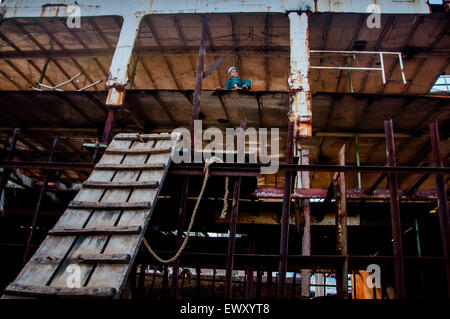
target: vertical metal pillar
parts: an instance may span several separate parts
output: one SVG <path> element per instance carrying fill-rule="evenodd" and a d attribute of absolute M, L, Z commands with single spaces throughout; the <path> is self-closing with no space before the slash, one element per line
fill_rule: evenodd
<path fill-rule="evenodd" d="M 94 153 L 93 160 L 95 163 L 98 162 L 103 154 L 104 148 L 106 146 L 112 141 L 112 133 L 115 123 L 116 117 L 116 113 L 117 109 L 114 107 L 110 107 L 108 111 L 107 119 L 106 120 L 104 129 L 101 140 L 100 139 L 99 144 L 96 149 Z"/>
<path fill-rule="evenodd" d="M 230 299 L 233 291 L 232 286 L 232 276 L 234 257 L 235 241 L 238 218 L 239 202 L 241 181 L 241 177 L 236 177 L 234 183 L 234 188 L 232 208 L 232 214 L 230 218 L 230 228 L 227 253 L 226 276 L 224 285 L 225 287 L 225 299 Z M 245 135 L 243 134 L 237 137 L 244 140 L 237 144 L 242 148 L 243 146 L 244 149 L 238 149 L 238 162 L 244 162 L 245 158 L 245 153 L 244 155 L 245 147 Z M 241 120 L 241 126 L 245 132 L 246 127 L 246 120 Z"/>
<path fill-rule="evenodd" d="M 206 55 L 207 40 L 208 32 L 208 19 L 205 15 L 203 18 L 202 34 L 201 43 L 200 45 L 198 62 L 196 76 L 195 88 L 193 101 L 191 123 L 190 129 L 191 139 L 191 147 L 192 153 L 194 150 L 194 121 L 198 119 L 200 106 L 200 98 L 202 90 L 202 82 L 203 78 Z"/>
<path fill-rule="evenodd" d="M 418 257 L 422 257 L 421 246 L 420 242 L 419 229 L 418 220 L 416 219 L 414 219 L 414 228 L 416 237 L 417 251 L 417 255 Z M 421 295 L 423 299 L 425 296 L 424 275 L 422 267 L 419 269 L 420 279 Z"/>
<path fill-rule="evenodd" d="M 390 198 L 391 220 L 392 225 L 395 274 L 395 292 L 397 300 L 406 298 L 406 293 L 404 283 L 404 267 L 402 247 L 402 238 L 400 214 L 399 203 L 398 186 L 397 175 L 390 173 L 388 175 Z M 386 143 L 387 161 L 388 166 L 396 166 L 395 146 L 393 128 L 393 124 L 392 119 L 388 121 L 384 121 Z"/>
<path fill-rule="evenodd" d="M 263 272 L 259 269 L 257 271 L 257 275 L 256 292 L 256 299 L 261 299 L 262 277 Z"/>
<path fill-rule="evenodd" d="M 310 206 L 310 199 L 306 199 L 302 201 L 303 217 L 304 221 L 302 241 L 302 255 L 307 256 L 311 256 L 311 229 Z M 301 298 L 309 298 L 310 294 L 310 279 L 311 269 L 301 269 Z M 302 188 L 306 189 L 310 188 L 310 171 L 301 172 L 301 182 Z M 309 165 L 309 150 L 305 149 L 301 149 L 301 165 Z"/>
<path fill-rule="evenodd" d="M 450 299 L 450 260 L 449 262 L 450 254 L 450 221 L 448 205 L 448 201 L 444 176 L 437 173 L 435 178 L 438 200 L 438 205 L 440 224 L 442 241 L 443 253 L 447 259 L 446 262 L 447 284 L 448 296 Z M 438 122 L 432 122 L 430 125 L 430 133 L 432 145 L 433 159 L 433 167 L 443 167 L 443 163 L 442 154 L 440 148 L 440 143 Z"/>
<path fill-rule="evenodd" d="M 197 279 L 196 292 L 196 298 L 198 299 L 200 297 L 201 287 L 201 269 L 200 267 L 196 267 L 196 275 Z"/>
<path fill-rule="evenodd" d="M 138 287 L 139 295 L 141 298 L 145 298 L 145 281 L 147 265 L 145 264 L 141 264 L 140 267 L 140 272 L 138 280 Z"/>
<path fill-rule="evenodd" d="M 215 268 L 213 268 L 213 272 L 212 287 L 212 297 L 215 298 L 216 296 L 216 274 L 217 272 Z"/>
<path fill-rule="evenodd" d="M 272 270 L 271 269 L 267 271 L 267 287 L 268 295 L 271 299 L 272 298 L 274 297 L 273 290 L 272 288 L 273 284 Z"/>
<path fill-rule="evenodd" d="M 247 299 L 252 299 L 253 297 L 253 269 L 254 268 L 251 267 L 247 268 L 246 284 L 246 288 L 245 297 Z M 248 235 L 248 241 L 249 239 L 248 246 L 248 253 L 251 254 L 255 254 L 256 236 L 255 225 L 251 225 L 250 231 Z"/>
<path fill-rule="evenodd" d="M 283 201 L 281 223 L 280 253 L 279 272 L 278 298 L 282 299 L 285 298 L 286 289 L 286 280 L 287 260 L 288 250 L 289 228 L 289 222 L 291 201 L 292 183 L 292 172 L 286 170 L 285 175 Z M 286 164 L 292 164 L 293 152 L 293 143 L 294 123 L 290 121 L 288 125 L 288 134 L 286 156 Z"/>
<path fill-rule="evenodd" d="M 110 68 L 109 76 L 106 82 L 106 88 L 108 91 L 106 105 L 111 106 L 122 106 L 125 98 L 126 88 L 129 79 L 127 74 L 128 68 L 134 47 L 135 41 L 137 37 L 144 12 L 138 12 L 136 13 L 124 16 L 124 20 L 114 54 Z"/>
<path fill-rule="evenodd" d="M 162 281 L 161 296 L 161 300 L 166 300 L 167 294 L 168 280 L 169 275 L 168 272 L 168 267 L 169 266 L 165 265 L 163 266 L 163 270 L 164 268 Z"/>
<path fill-rule="evenodd" d="M 6 160 L 10 162 L 11 161 L 13 160 L 15 150 L 17 142 L 18 135 L 20 134 L 20 130 L 19 128 L 15 128 L 13 132 L 13 133 L 11 141 L 10 146 Z M 11 173 L 12 169 L 8 168 L 4 168 L 3 171 L 0 184 L 0 196 L 2 196 L 6 187 L 9 177 Z M 2 217 L 4 213 L 2 210 Z"/>
<path fill-rule="evenodd" d="M 309 37 L 308 14 L 304 12 L 303 13 L 291 12 L 288 15 L 290 22 L 290 68 L 291 70 L 289 80 L 291 106 L 290 121 L 295 123 L 294 132 L 294 137 L 297 139 L 301 137 L 308 137 L 312 136 L 312 124 L 311 95 L 309 81 L 308 77 L 310 64 L 309 41 Z"/>
<path fill-rule="evenodd" d="M 295 299 L 296 297 L 296 278 L 297 274 L 296 270 L 293 274 L 292 283 L 292 299 Z"/>
<path fill-rule="evenodd" d="M 40 213 L 41 205 L 45 195 L 48 183 L 50 171 L 47 170 L 45 173 L 38 200 L 35 210 L 29 234 L 27 240 L 23 257 L 22 268 L 26 263 L 28 259 L 29 252 L 32 239 L 36 225 L 37 219 Z M 55 150 L 60 139 L 59 135 L 54 138 L 52 146 L 48 160 L 48 162 L 53 162 Z"/>
<path fill-rule="evenodd" d="M 225 299 L 230 299 L 232 291 L 232 277 L 234 257 L 235 241 L 238 218 L 239 199 L 240 195 L 241 177 L 236 177 L 234 184 L 234 189 L 232 209 L 232 214 L 230 220 L 230 228 L 228 244 L 227 259 L 226 269 L 225 290 Z"/>
<path fill-rule="evenodd" d="M 348 254 L 347 231 L 347 219 L 346 196 L 345 171 L 338 173 L 337 182 L 335 186 L 336 204 L 337 207 L 336 212 L 336 251 L 338 255 L 345 256 L 345 260 L 339 269 L 336 270 L 337 294 L 339 298 L 346 299 L 348 298 L 348 262 L 347 258 Z M 338 154 L 338 165 L 345 166 L 345 144 L 344 144 Z"/>
<path fill-rule="evenodd" d="M 360 166 L 360 162 L 359 145 L 359 139 L 358 135 L 355 135 L 355 145 L 356 161 L 356 165 L 359 166 Z M 361 173 L 362 172 L 359 172 L 357 173 L 358 189 L 360 189 L 362 188 Z"/>
<path fill-rule="evenodd" d="M 178 217 L 177 234 L 175 244 L 175 251 L 177 251 L 180 246 L 182 242 L 182 236 L 185 223 L 186 211 L 187 198 L 189 189 L 189 177 L 185 176 L 183 180 L 182 185 L 182 190 L 179 208 Z M 173 264 L 173 272 L 171 288 L 171 299 L 178 299 L 178 285 L 179 263 L 179 258 Z"/>

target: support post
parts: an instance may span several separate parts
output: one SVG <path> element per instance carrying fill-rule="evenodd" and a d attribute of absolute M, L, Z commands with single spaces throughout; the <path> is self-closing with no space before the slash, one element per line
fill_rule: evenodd
<path fill-rule="evenodd" d="M 178 226 L 176 239 L 175 244 L 175 251 L 177 251 L 180 246 L 182 242 L 182 238 L 183 230 L 185 225 L 186 209 L 187 200 L 189 185 L 189 177 L 187 176 L 183 179 L 181 196 L 178 215 Z M 178 299 L 178 286 L 179 264 L 179 258 L 173 264 L 173 272 L 171 290 L 171 299 Z"/>
<path fill-rule="evenodd" d="M 232 214 L 230 218 L 230 226 L 227 255 L 226 276 L 224 285 L 225 291 L 225 299 L 230 299 L 232 295 L 232 276 L 234 257 L 235 241 L 238 219 L 239 199 L 240 195 L 241 177 L 236 177 L 234 184 L 234 189 L 232 207 Z M 243 128 L 242 134 L 236 138 L 242 141 L 238 141 L 238 147 L 242 147 L 238 151 L 238 162 L 244 162 L 245 158 L 245 138 L 246 120 L 241 120 L 241 128 Z"/>
<path fill-rule="evenodd" d="M 238 215 L 239 201 L 241 181 L 241 177 L 236 177 L 234 184 L 234 189 L 232 209 L 232 214 L 230 220 L 230 228 L 228 244 L 227 259 L 226 269 L 225 290 L 225 299 L 230 299 L 232 295 L 232 277 L 234 257 L 234 253 L 236 232 L 238 220 Z"/>
<path fill-rule="evenodd" d="M 303 224 L 302 247 L 302 255 L 306 256 L 310 256 L 311 252 L 311 229 L 310 206 L 310 199 L 305 199 L 302 203 L 304 226 Z M 310 269 L 301 269 L 301 298 L 310 298 L 310 275 L 311 273 Z M 310 175 L 309 171 L 301 172 L 301 182 L 302 188 L 306 189 L 310 189 Z M 301 165 L 309 165 L 309 150 L 305 149 L 301 149 Z"/>
<path fill-rule="evenodd" d="M 273 289 L 272 290 L 273 284 L 272 268 L 267 271 L 267 288 L 268 294 L 270 298 L 274 298 Z"/>
<path fill-rule="evenodd" d="M 291 12 L 288 15 L 290 22 L 290 68 L 291 70 L 289 80 L 290 94 L 290 121 L 295 123 L 294 134 L 295 139 L 302 137 L 308 137 L 312 136 L 312 126 L 311 95 L 308 75 L 310 66 L 309 37 L 308 14 L 304 12 L 303 13 Z"/>
<path fill-rule="evenodd" d="M 289 229 L 289 222 L 291 201 L 292 185 L 292 172 L 286 170 L 285 177 L 283 195 L 283 201 L 281 223 L 280 253 L 279 271 L 278 298 L 284 299 L 286 294 L 286 281 L 287 259 L 288 251 Z M 293 154 L 293 144 L 294 122 L 289 121 L 288 128 L 288 134 L 286 156 L 286 164 L 292 164 Z"/>
<path fill-rule="evenodd" d="M 116 113 L 117 109 L 113 107 L 109 108 L 109 109 L 102 137 L 94 153 L 93 159 L 94 163 L 97 163 L 100 159 L 104 152 L 105 148 L 112 140 L 112 133 L 115 123 L 116 117 Z"/>
<path fill-rule="evenodd" d="M 127 72 L 137 36 L 139 31 L 140 24 L 144 15 L 144 12 L 136 12 L 136 13 L 124 16 L 124 20 L 114 54 L 110 68 L 110 72 L 106 84 L 106 88 L 108 91 L 108 95 L 106 101 L 106 105 L 111 106 L 122 106 L 125 98 L 126 86 L 128 82 L 128 77 Z"/>
<path fill-rule="evenodd" d="M 194 153 L 194 121 L 198 119 L 199 115 L 200 103 L 200 98 L 202 90 L 202 84 L 206 54 L 207 39 L 208 33 L 208 19 L 205 15 L 203 18 L 202 34 L 201 43 L 199 51 L 199 55 L 196 75 L 196 79 L 194 95 L 192 110 L 191 124 L 190 128 L 191 140 L 191 149 Z"/>
<path fill-rule="evenodd" d="M 169 266 L 165 265 L 163 267 L 164 270 L 163 271 L 162 285 L 161 292 L 161 300 L 166 300 L 167 298 L 167 291 L 169 276 L 168 271 L 168 267 Z"/>
<path fill-rule="evenodd" d="M 20 134 L 20 130 L 19 128 L 15 128 L 13 132 L 13 133 L 7 157 L 7 161 L 10 162 L 13 160 L 15 150 L 18 136 Z M 12 170 L 11 168 L 4 168 L 3 171 L 1 180 L 0 185 L 0 196 L 4 196 L 4 191 L 6 187 L 8 180 Z M 2 215 L 3 217 L 4 213 L 2 210 Z"/>
<path fill-rule="evenodd" d="M 246 283 L 246 287 L 245 298 L 248 299 L 253 299 L 253 270 L 252 266 L 247 268 Z M 250 231 L 248 235 L 248 253 L 250 254 L 254 254 L 255 252 L 256 240 L 256 236 L 255 225 L 252 225 Z"/>
<path fill-rule="evenodd" d="M 450 260 L 449 262 L 450 254 L 450 221 L 448 205 L 448 201 L 444 176 L 437 173 L 435 178 L 436 182 L 436 186 L 438 199 L 438 205 L 440 224 L 442 241 L 443 253 L 447 259 L 446 262 L 447 284 L 448 296 L 450 299 Z M 433 167 L 443 167 L 443 162 L 440 145 L 438 122 L 432 122 L 430 125 L 430 133 L 432 145 L 433 159 Z"/>
<path fill-rule="evenodd" d="M 146 274 L 147 264 L 141 264 L 140 267 L 140 271 L 138 281 L 138 296 L 143 299 L 145 298 L 145 280 Z"/>
<path fill-rule="evenodd" d="M 256 299 L 259 300 L 261 299 L 262 283 L 262 279 L 263 271 L 262 272 L 259 268 L 257 271 L 257 275 L 256 292 Z"/>
<path fill-rule="evenodd" d="M 399 203 L 398 187 L 397 174 L 389 173 L 388 175 L 390 198 L 391 219 L 393 239 L 394 260 L 395 276 L 395 294 L 397 299 L 402 299 L 406 298 L 406 295 L 404 283 L 404 267 L 402 247 L 402 238 L 400 214 Z M 384 124 L 386 140 L 387 164 L 391 167 L 395 167 L 396 165 L 395 146 L 393 128 L 393 124 L 392 119 L 388 121 L 384 121 Z"/>
<path fill-rule="evenodd" d="M 419 230 L 419 226 L 417 218 L 415 218 L 414 221 L 414 227 L 416 240 L 417 250 L 417 255 L 418 257 L 422 257 L 421 246 L 420 241 Z M 424 277 L 424 273 L 422 268 L 419 269 L 420 281 L 420 285 L 421 297 L 424 298 L 425 298 L 425 294 Z"/>
<path fill-rule="evenodd" d="M 50 171 L 47 170 L 45 173 L 38 200 L 35 210 L 29 234 L 27 240 L 23 257 L 22 266 L 23 268 L 28 260 L 28 257 L 31 243 L 36 225 L 37 219 L 39 215 L 41 209 L 41 205 L 45 195 L 47 188 L 49 177 Z M 54 154 L 58 143 L 60 139 L 59 135 L 54 138 L 52 146 L 48 160 L 48 162 L 53 162 L 54 158 Z"/>
<path fill-rule="evenodd" d="M 360 166 L 360 161 L 359 144 L 359 139 L 358 135 L 355 135 L 355 146 L 356 164 L 358 166 Z M 359 172 L 357 173 L 358 189 L 360 189 L 362 188 L 361 173 L 362 172 Z"/>
<path fill-rule="evenodd" d="M 336 271 L 337 294 L 340 299 L 348 299 L 348 261 L 347 257 L 348 255 L 347 232 L 347 218 L 346 195 L 345 172 L 340 172 L 336 181 L 334 187 L 335 185 L 336 207 L 337 205 L 336 214 L 336 251 L 338 255 L 345 256 L 345 260 L 341 266 Z M 345 166 L 345 152 L 346 148 L 344 143 L 338 155 L 338 165 Z"/>

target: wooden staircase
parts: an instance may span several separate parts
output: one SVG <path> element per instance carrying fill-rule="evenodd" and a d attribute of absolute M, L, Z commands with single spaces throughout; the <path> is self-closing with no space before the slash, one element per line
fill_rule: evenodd
<path fill-rule="evenodd" d="M 82 188 L 32 257 L 14 281 L 5 289 L 3 298 L 27 297 L 120 298 L 122 292 L 136 256 L 171 161 L 171 157 L 180 138 L 179 134 L 118 134 L 114 139 Z"/>

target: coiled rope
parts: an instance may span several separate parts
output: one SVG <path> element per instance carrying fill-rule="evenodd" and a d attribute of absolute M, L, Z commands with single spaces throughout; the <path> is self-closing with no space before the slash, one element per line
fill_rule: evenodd
<path fill-rule="evenodd" d="M 204 178 L 201 190 L 196 202 L 186 234 L 186 235 L 181 246 L 177 252 L 172 258 L 168 259 L 163 259 L 158 256 L 153 250 L 148 243 L 144 236 L 143 241 L 144 245 L 153 257 L 160 263 L 164 264 L 168 264 L 173 262 L 177 260 L 185 248 L 189 239 L 191 230 L 194 223 L 195 217 L 197 213 L 200 202 L 203 196 L 204 191 L 209 177 L 209 167 L 214 163 L 223 163 L 222 159 L 215 157 L 211 157 L 205 162 L 205 166 L 203 172 Z M 226 182 L 227 186 L 226 193 L 228 193 L 228 179 Z"/>

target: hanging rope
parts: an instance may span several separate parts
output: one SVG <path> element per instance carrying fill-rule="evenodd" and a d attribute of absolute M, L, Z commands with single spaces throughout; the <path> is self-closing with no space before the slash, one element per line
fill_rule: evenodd
<path fill-rule="evenodd" d="M 164 264 L 168 264 L 173 262 L 177 260 L 185 248 L 187 244 L 190 234 L 200 202 L 203 196 L 204 191 L 209 177 L 209 168 L 212 164 L 217 162 L 219 163 L 223 163 L 223 161 L 216 157 L 212 157 L 206 161 L 205 164 L 204 171 L 203 169 L 204 178 L 201 190 L 196 202 L 186 234 L 183 242 L 181 246 L 175 255 L 171 258 L 166 260 L 161 258 L 155 253 L 146 240 L 143 236 L 143 242 L 145 246 L 152 256 L 160 263 Z"/>

